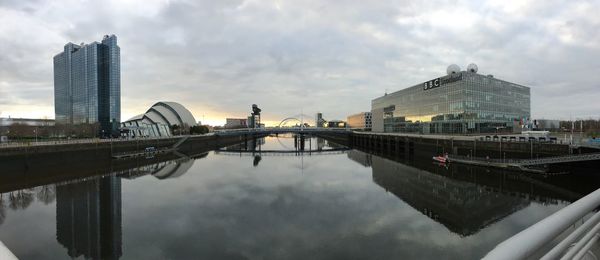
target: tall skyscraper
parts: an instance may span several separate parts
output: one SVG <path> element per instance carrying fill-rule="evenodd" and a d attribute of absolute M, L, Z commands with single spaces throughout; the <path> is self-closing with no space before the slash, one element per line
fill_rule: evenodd
<path fill-rule="evenodd" d="M 120 118 L 120 48 L 117 44 L 117 37 L 113 35 L 105 35 L 101 43 L 95 42 L 88 44 L 78 44 L 69 43 L 64 46 L 64 51 L 54 56 L 54 80 L 55 118 L 57 124 L 99 124 L 101 132 L 117 134 Z"/>

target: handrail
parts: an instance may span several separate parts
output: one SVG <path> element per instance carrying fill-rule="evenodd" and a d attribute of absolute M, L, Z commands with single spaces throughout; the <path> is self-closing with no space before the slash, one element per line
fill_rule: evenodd
<path fill-rule="evenodd" d="M 548 217 L 540 221 L 503 242 L 498 245 L 483 258 L 488 260 L 507 259 L 524 259 L 531 256 L 543 247 L 552 242 L 555 238 L 595 209 L 600 205 L 600 188 Z M 587 232 L 575 230 L 576 236 L 587 234 L 577 243 L 582 245 L 570 249 L 567 256 L 574 254 L 585 254 L 587 248 L 589 248 L 590 241 L 595 242 L 598 238 L 597 234 L 598 230 L 599 217 L 593 217 L 588 220 L 593 222 L 589 224 L 585 224 L 583 229 L 595 226 L 591 231 Z M 558 250 L 551 251 L 546 254 L 557 255 L 565 253 L 564 243 L 558 243 Z M 575 240 L 574 237 L 568 236 L 567 239 Z"/>
<path fill-rule="evenodd" d="M 19 259 L 0 241 L 0 259 L 13 260 L 13 259 L 15 260 Z"/>

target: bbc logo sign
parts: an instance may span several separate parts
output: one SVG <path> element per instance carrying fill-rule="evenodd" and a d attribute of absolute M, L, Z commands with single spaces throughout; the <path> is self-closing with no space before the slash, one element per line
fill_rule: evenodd
<path fill-rule="evenodd" d="M 427 90 L 439 87 L 441 86 L 440 79 L 441 78 L 437 78 L 432 80 L 431 80 L 424 83 L 424 90 Z"/>

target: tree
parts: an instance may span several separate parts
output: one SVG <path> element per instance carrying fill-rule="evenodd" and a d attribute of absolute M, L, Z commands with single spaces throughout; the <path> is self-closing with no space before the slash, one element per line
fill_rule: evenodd
<path fill-rule="evenodd" d="M 209 130 L 207 126 L 201 125 L 195 125 L 197 126 L 192 126 L 190 129 L 190 134 L 205 134 L 209 132 Z"/>
<path fill-rule="evenodd" d="M 55 187 L 54 185 L 45 185 L 38 189 L 37 192 L 36 196 L 38 200 L 42 202 L 46 205 L 50 204 L 51 203 L 55 200 L 56 196 L 56 192 Z"/>

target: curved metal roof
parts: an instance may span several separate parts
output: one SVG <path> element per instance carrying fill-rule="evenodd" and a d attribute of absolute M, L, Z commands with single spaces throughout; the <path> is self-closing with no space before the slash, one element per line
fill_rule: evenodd
<path fill-rule="evenodd" d="M 186 124 L 190 126 L 193 126 L 197 124 L 195 119 L 191 112 L 181 104 L 174 102 L 158 102 L 155 106 L 163 105 L 167 107 L 174 112 L 176 116 L 180 119 L 181 124 Z"/>
<path fill-rule="evenodd" d="M 151 121 L 154 123 L 159 123 L 166 124 L 170 126 L 175 125 L 179 125 L 181 126 L 186 125 L 190 127 L 197 125 L 196 121 L 191 112 L 182 105 L 178 103 L 174 102 L 159 102 L 155 104 L 143 114 L 135 116 L 125 122 L 145 119 Z"/>

